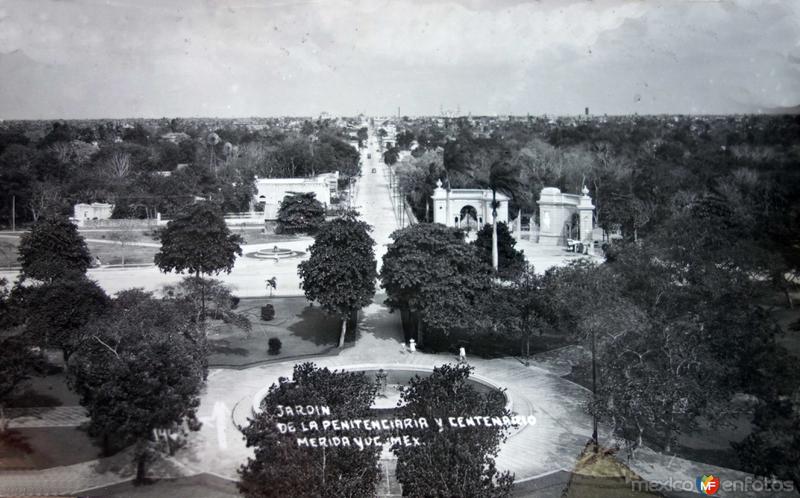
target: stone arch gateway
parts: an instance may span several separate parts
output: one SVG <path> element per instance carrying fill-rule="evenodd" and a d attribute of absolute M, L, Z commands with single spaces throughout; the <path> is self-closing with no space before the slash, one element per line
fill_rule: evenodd
<path fill-rule="evenodd" d="M 594 208 L 588 189 L 584 185 L 582 195 L 562 193 L 557 187 L 547 187 L 542 189 L 538 201 L 540 226 L 539 243 L 545 245 L 566 245 L 568 236 L 565 229 L 575 214 L 579 215 L 579 240 L 584 243 L 591 243 L 592 239 Z"/>
<path fill-rule="evenodd" d="M 442 186 L 441 180 L 439 180 L 432 196 L 434 214 L 433 221 L 452 227 L 459 227 L 462 220 L 462 211 L 470 207 L 475 210 L 477 221 L 479 227 L 492 222 L 492 191 L 488 189 L 451 189 L 449 196 L 450 207 L 449 211 L 450 215 L 448 220 L 447 211 L 448 193 Z M 509 197 L 499 192 L 495 195 L 499 205 L 497 209 L 497 222 L 508 222 L 508 209 Z"/>

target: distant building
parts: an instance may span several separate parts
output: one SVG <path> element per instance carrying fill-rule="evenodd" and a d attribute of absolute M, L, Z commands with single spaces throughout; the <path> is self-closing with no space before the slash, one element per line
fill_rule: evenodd
<path fill-rule="evenodd" d="M 319 175 L 312 178 L 284 178 L 256 179 L 256 184 L 257 191 L 254 198 L 254 207 L 263 202 L 263 213 L 266 220 L 276 220 L 280 204 L 289 193 L 314 193 L 317 200 L 327 207 L 336 196 L 338 185 L 339 172 Z"/>
<path fill-rule="evenodd" d="M 168 141 L 172 143 L 177 144 L 185 140 L 189 140 L 191 137 L 187 134 L 183 132 L 170 132 L 164 134 L 159 137 L 163 140 Z"/>
<path fill-rule="evenodd" d="M 114 205 L 105 203 L 93 203 L 89 204 L 83 203 L 79 203 L 74 206 L 73 213 L 73 217 L 79 224 L 83 224 L 86 220 L 103 220 L 110 219 L 113 211 Z"/>

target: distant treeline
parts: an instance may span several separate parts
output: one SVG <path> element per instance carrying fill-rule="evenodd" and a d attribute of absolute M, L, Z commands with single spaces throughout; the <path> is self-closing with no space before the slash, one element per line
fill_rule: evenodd
<path fill-rule="evenodd" d="M 115 205 L 114 217 L 152 218 L 157 211 L 168 217 L 198 197 L 214 200 L 226 211 L 248 211 L 255 189 L 255 177 L 304 177 L 338 170 L 344 180 L 358 173 L 359 154 L 348 142 L 356 137 L 348 123 L 338 124 L 329 120 L 280 120 L 255 126 L 226 125 L 215 129 L 198 120 L 166 120 L 128 122 L 113 121 L 55 122 L 28 121 L 7 123 L 0 130 L 0 225 L 10 226 L 13 201 L 17 224 L 33 221 L 45 213 L 71 214 L 74 203 L 109 202 Z"/>
<path fill-rule="evenodd" d="M 798 249 L 800 228 L 800 116 L 631 116 L 551 119 L 535 118 L 514 120 L 459 118 L 440 123 L 407 121 L 401 125 L 396 147 L 412 149 L 411 156 L 395 165 L 400 185 L 420 221 L 430 217 L 429 201 L 437 180 L 450 177 L 452 188 L 487 187 L 492 164 L 507 162 L 520 180 L 511 193 L 510 215 L 515 218 L 519 210 L 536 218 L 538 194 L 543 187 L 550 186 L 577 194 L 585 184 L 596 205 L 596 224 L 607 230 L 620 230 L 628 240 L 680 227 L 674 224 L 692 211 L 698 217 L 707 210 L 712 222 L 731 228 L 730 237 L 753 239 L 787 256 Z M 396 152 L 387 162 L 397 161 Z"/>

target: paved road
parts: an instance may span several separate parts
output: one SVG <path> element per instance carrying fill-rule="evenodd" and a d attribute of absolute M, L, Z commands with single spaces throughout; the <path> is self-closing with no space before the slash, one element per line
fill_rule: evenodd
<path fill-rule="evenodd" d="M 387 165 L 377 159 L 379 154 L 372 152 L 372 159 L 365 159 L 365 165 L 363 169 L 363 175 L 359 183 L 359 194 L 358 203 L 361 207 L 362 218 L 373 227 L 372 235 L 376 242 L 376 257 L 378 261 L 378 268 L 380 268 L 382 258 L 386 251 L 387 245 L 391 242 L 390 235 L 399 228 L 396 222 L 395 212 L 390 198 L 387 176 Z M 372 173 L 373 167 L 377 172 Z"/>

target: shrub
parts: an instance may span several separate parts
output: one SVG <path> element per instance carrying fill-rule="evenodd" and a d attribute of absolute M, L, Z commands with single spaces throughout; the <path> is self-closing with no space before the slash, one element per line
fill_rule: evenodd
<path fill-rule="evenodd" d="M 273 319 L 275 314 L 274 306 L 270 304 L 261 307 L 261 319 L 265 321 L 269 321 Z"/>
<path fill-rule="evenodd" d="M 273 337 L 268 340 L 268 353 L 274 355 L 279 354 L 282 344 L 280 339 Z"/>
<path fill-rule="evenodd" d="M 238 307 L 240 300 L 241 299 L 237 296 L 231 296 L 231 309 L 235 309 Z"/>

